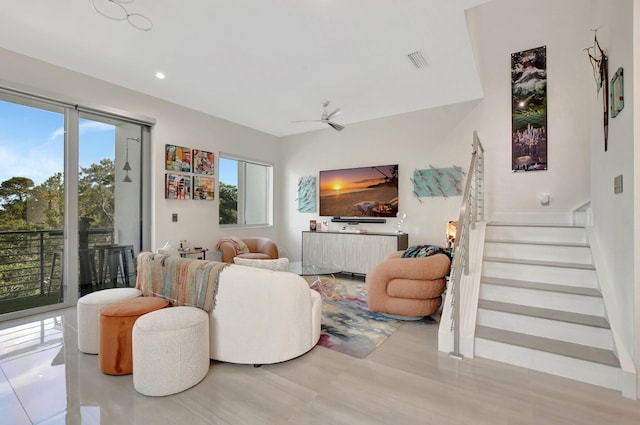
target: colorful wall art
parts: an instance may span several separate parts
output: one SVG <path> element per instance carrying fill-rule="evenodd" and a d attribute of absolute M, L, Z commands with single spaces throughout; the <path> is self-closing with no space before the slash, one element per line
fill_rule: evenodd
<path fill-rule="evenodd" d="M 546 46 L 536 48 L 511 54 L 512 96 L 512 171 L 547 170 L 547 86 L 546 63 Z"/>
<path fill-rule="evenodd" d="M 430 169 L 414 170 L 412 181 L 414 187 L 413 192 L 418 199 L 422 197 L 438 197 L 461 196 L 463 189 L 463 178 L 465 174 L 460 167 L 454 166 L 450 168 L 436 168 L 430 165 Z"/>
<path fill-rule="evenodd" d="M 191 199 L 191 180 L 190 176 L 183 175 L 179 174 L 167 173 L 165 175 L 165 199 L 173 199 L 180 200 Z"/>
<path fill-rule="evenodd" d="M 193 173 L 196 174 L 214 175 L 215 157 L 214 153 L 196 149 L 193 149 Z"/>
<path fill-rule="evenodd" d="M 312 177 L 303 177 L 299 178 L 298 183 L 298 212 L 316 212 L 316 178 L 311 176 Z"/>
<path fill-rule="evenodd" d="M 191 148 L 166 144 L 165 149 L 165 169 L 170 171 L 187 172 L 191 172 Z"/>
<path fill-rule="evenodd" d="M 210 177 L 194 176 L 193 179 L 193 200 L 215 200 L 215 179 Z"/>

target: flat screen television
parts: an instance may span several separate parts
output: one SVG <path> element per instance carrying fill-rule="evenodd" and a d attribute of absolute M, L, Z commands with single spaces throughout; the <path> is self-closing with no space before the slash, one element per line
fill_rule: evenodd
<path fill-rule="evenodd" d="M 343 217 L 395 217 L 398 211 L 398 164 L 391 165 L 373 166 L 320 171 L 319 176 L 320 198 L 319 196 L 320 216 Z"/>

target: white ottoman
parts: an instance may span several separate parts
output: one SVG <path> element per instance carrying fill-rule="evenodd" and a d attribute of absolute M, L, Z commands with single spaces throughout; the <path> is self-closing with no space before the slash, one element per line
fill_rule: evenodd
<path fill-rule="evenodd" d="M 165 396 L 183 391 L 195 385 L 205 377 L 209 369 L 209 314 L 203 310 L 195 307 L 177 306 L 150 312 L 137 319 L 133 328 L 132 340 L 133 360 L 133 386 L 139 393 L 149 396 Z"/>
<path fill-rule="evenodd" d="M 138 297 L 143 294 L 140 290 L 133 288 L 112 288 L 91 293 L 79 298 L 77 304 L 78 347 L 79 351 L 89 354 L 98 354 L 99 350 L 99 323 L 100 311 L 102 308 L 115 302 Z"/>

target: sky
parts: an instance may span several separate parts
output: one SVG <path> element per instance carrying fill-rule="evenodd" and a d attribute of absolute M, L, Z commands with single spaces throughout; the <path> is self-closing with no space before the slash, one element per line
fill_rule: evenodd
<path fill-rule="evenodd" d="M 0 169 L 0 183 L 14 177 L 26 177 L 32 179 L 36 186 L 58 172 L 63 172 L 64 136 L 64 114 L 30 107 L 4 101 L 0 101 L 0 158 L 5 159 Z M 115 126 L 90 120 L 80 119 L 80 167 L 86 167 L 105 158 L 114 159 L 115 151 L 114 146 Z"/>
<path fill-rule="evenodd" d="M 64 116 L 62 112 L 54 112 L 13 103 L 0 100 L 0 158 L 4 159 L 0 171 L 0 183 L 14 177 L 26 177 L 32 179 L 37 186 L 58 172 L 63 172 L 64 138 Z M 115 126 L 86 119 L 80 119 L 80 150 L 79 155 L 80 167 L 86 167 L 105 158 L 114 159 Z M 223 182 L 237 186 L 237 162 L 233 160 L 224 161 L 219 158 L 219 177 Z"/>

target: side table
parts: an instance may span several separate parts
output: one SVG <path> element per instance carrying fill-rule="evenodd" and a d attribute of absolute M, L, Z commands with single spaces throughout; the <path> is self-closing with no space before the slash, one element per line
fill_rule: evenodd
<path fill-rule="evenodd" d="M 179 252 L 180 257 L 184 258 L 188 255 L 198 255 L 197 259 L 207 260 L 206 259 L 206 253 L 208 250 L 208 248 L 193 248 L 189 249 L 178 249 L 178 254 Z"/>

